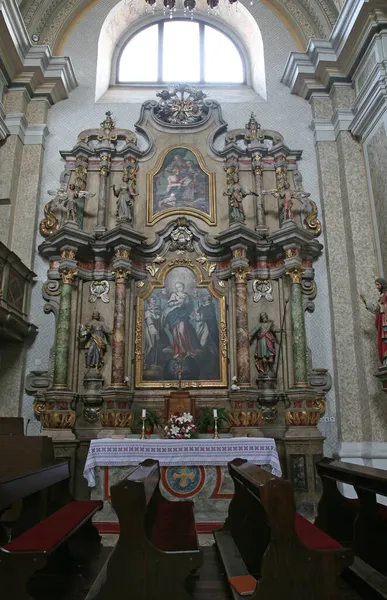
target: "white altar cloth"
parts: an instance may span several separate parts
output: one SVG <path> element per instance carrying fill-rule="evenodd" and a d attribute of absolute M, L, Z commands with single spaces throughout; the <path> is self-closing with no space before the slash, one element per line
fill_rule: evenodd
<path fill-rule="evenodd" d="M 102 466 L 122 466 L 135 465 L 146 459 L 153 459 L 158 460 L 161 466 L 223 466 L 235 458 L 242 458 L 258 465 L 270 465 L 274 475 L 281 476 L 281 468 L 275 442 L 273 438 L 236 438 L 175 440 L 167 439 L 97 439 L 91 440 L 83 474 L 91 488 L 95 486 L 94 468 Z"/>

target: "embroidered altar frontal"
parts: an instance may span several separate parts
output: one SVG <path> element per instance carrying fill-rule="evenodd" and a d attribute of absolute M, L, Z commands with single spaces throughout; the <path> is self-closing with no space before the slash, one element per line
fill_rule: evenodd
<path fill-rule="evenodd" d="M 281 470 L 275 442 L 272 438 L 245 438 L 176 440 L 156 439 L 140 440 L 136 439 L 116 440 L 106 439 L 92 440 L 85 466 L 84 475 L 92 489 L 91 497 L 105 500 L 104 508 L 97 517 L 105 531 L 117 531 L 117 518 L 110 504 L 110 486 L 127 476 L 132 466 L 148 458 L 159 460 L 161 468 L 160 488 L 164 496 L 171 500 L 180 500 L 189 499 L 194 501 L 196 521 L 199 525 L 199 530 L 224 521 L 227 515 L 228 505 L 233 494 L 233 485 L 227 470 L 227 463 L 237 457 L 249 460 L 280 476 Z"/>

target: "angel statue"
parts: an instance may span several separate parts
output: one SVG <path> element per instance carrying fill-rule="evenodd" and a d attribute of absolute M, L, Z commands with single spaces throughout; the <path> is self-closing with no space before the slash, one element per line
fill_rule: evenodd
<path fill-rule="evenodd" d="M 376 320 L 375 320 L 377 332 L 378 346 L 378 355 L 381 366 L 387 366 L 387 286 L 387 280 L 378 276 L 375 280 L 376 287 L 379 293 L 377 304 L 368 302 L 363 295 L 360 295 L 360 299 L 364 304 L 367 310 L 376 315 Z"/>
<path fill-rule="evenodd" d="M 114 195 L 117 199 L 116 208 L 116 215 L 118 219 L 122 219 L 127 221 L 132 224 L 133 223 L 133 219 L 134 199 L 138 194 L 134 192 L 133 186 L 130 185 L 130 181 L 128 175 L 124 175 L 122 180 L 123 182 L 118 189 L 116 185 L 112 186 Z"/>
<path fill-rule="evenodd" d="M 91 193 L 86 191 L 78 191 L 74 183 L 69 185 L 67 191 L 62 185 L 57 191 L 48 190 L 47 194 L 54 196 L 53 207 L 63 207 L 66 212 L 65 222 L 71 222 L 77 224 L 78 218 L 78 199 L 84 199 L 89 196 L 90 197 L 95 196 L 95 193 Z"/>
<path fill-rule="evenodd" d="M 85 365 L 87 370 L 86 374 L 90 369 L 95 368 L 98 375 L 104 364 L 104 356 L 106 352 L 110 334 L 103 320 L 101 320 L 100 313 L 96 311 L 92 313 L 92 319 L 89 325 L 85 325 L 79 324 L 78 329 L 78 335 L 80 342 L 84 345 L 85 351 Z"/>

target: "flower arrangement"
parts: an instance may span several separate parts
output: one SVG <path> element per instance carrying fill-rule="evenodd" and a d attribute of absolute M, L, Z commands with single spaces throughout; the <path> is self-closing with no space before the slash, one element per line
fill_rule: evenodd
<path fill-rule="evenodd" d="M 231 390 L 234 391 L 238 391 L 240 390 L 240 386 L 238 386 L 237 378 L 238 377 L 234 375 L 232 378 Z"/>
<path fill-rule="evenodd" d="M 189 413 L 185 412 L 182 414 L 177 412 L 172 414 L 167 424 L 164 429 L 164 437 L 171 439 L 188 439 L 196 436 L 196 427 L 193 420 L 193 416 Z"/>

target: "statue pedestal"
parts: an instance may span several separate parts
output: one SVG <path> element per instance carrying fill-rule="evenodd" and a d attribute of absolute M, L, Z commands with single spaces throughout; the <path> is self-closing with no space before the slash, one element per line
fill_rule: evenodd
<path fill-rule="evenodd" d="M 100 420 L 102 430 L 98 437 L 111 437 L 108 431 L 113 435 L 125 435 L 130 432 L 134 424 L 134 412 L 130 410 L 133 402 L 133 393 L 129 391 L 127 385 L 120 387 L 108 387 L 103 393 L 103 406 L 101 407 Z"/>
<path fill-rule="evenodd" d="M 323 456 L 323 443 L 325 438 L 316 426 L 325 410 L 325 403 L 324 394 L 306 386 L 290 388 L 287 392 L 285 419 L 287 426 L 284 438 L 287 478 L 291 480 L 294 491 L 294 495 L 299 511 L 307 516 L 312 516 L 315 512 L 321 494 L 320 483 L 316 473 L 315 465 Z"/>

